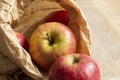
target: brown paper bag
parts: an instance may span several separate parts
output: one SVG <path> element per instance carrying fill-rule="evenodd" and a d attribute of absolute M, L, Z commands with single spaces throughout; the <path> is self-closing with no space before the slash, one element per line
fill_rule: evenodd
<path fill-rule="evenodd" d="M 17 31 L 23 34 L 27 37 L 28 41 L 32 33 L 36 27 L 44 22 L 51 13 L 58 10 L 65 9 L 69 11 L 70 20 L 68 26 L 73 31 L 77 41 L 77 53 L 83 53 L 89 55 L 90 55 L 90 46 L 91 42 L 90 37 L 90 30 L 86 20 L 80 8 L 76 5 L 74 0 L 22 0 L 12 0 L 12 2 L 11 2 L 8 0 L 4 0 L 0 1 L 0 47 L 1 45 L 0 50 L 0 66 L 2 66 L 2 68 L 0 70 L 2 70 L 2 72 L 0 72 L 0 80 L 6 79 L 7 80 L 20 80 L 24 79 L 25 80 L 35 79 L 36 80 L 48 80 L 48 78 L 47 73 L 37 68 L 32 61 L 30 56 L 29 53 L 22 48 L 17 40 L 16 36 L 14 32 L 15 31 Z M 27 74 L 28 76 L 19 76 L 22 75 L 20 74 L 24 75 Z M 22 78 L 21 77 L 25 77 L 23 78 Z"/>

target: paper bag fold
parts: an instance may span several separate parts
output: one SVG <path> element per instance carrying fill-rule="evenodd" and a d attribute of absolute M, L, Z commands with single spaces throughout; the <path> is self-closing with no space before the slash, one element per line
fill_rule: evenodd
<path fill-rule="evenodd" d="M 44 72 L 37 68 L 35 64 L 33 63 L 29 54 L 29 53 L 22 48 L 17 40 L 16 36 L 14 32 L 15 31 L 17 31 L 25 35 L 29 41 L 29 39 L 32 33 L 36 27 L 44 22 L 51 13 L 58 10 L 65 9 L 69 11 L 70 21 L 68 25 L 69 28 L 73 31 L 77 41 L 77 53 L 83 53 L 89 55 L 90 55 L 90 46 L 91 42 L 90 37 L 90 30 L 87 22 L 80 8 L 75 4 L 74 0 L 29 0 L 27 3 L 27 0 L 14 0 L 11 2 L 10 2 L 6 0 L 2 0 L 2 1 L 0 4 L 1 5 L 2 3 L 2 7 L 0 10 L 0 36 L 2 40 L 0 42 L 1 45 L 3 45 L 3 47 L 0 47 L 0 55 L 3 54 L 4 54 L 10 59 L 11 63 L 14 63 L 11 65 L 15 65 L 15 68 L 13 68 L 14 70 L 19 68 L 23 70 L 27 75 L 36 80 L 47 80 L 47 76 Z M 4 4 L 6 5 L 3 5 Z"/>

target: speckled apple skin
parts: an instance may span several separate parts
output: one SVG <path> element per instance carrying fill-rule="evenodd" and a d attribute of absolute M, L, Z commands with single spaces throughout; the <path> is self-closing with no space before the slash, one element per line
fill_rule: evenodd
<path fill-rule="evenodd" d="M 71 54 L 75 52 L 76 52 L 76 39 L 71 29 L 64 25 L 64 24 L 56 22 L 48 22 L 50 23 L 45 23 L 39 26 L 38 27 L 33 33 L 30 39 L 29 46 L 29 51 L 32 59 L 37 66 L 47 71 L 49 71 L 49 69 L 52 63 L 59 57 L 67 54 Z M 51 45 L 49 40 L 48 37 L 48 36 L 53 38 L 54 40 L 53 44 Z"/>
<path fill-rule="evenodd" d="M 50 70 L 49 75 L 49 80 L 100 80 L 100 71 L 98 66 L 96 62 L 91 58 L 89 58 L 91 57 L 84 54 L 69 54 L 58 58 L 53 64 Z M 79 62 L 75 63 L 74 64 L 75 57 L 79 58 L 80 60 Z"/>

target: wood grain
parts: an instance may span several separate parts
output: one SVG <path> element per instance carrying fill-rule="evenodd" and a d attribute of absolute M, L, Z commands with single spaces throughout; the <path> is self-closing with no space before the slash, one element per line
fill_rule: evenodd
<path fill-rule="evenodd" d="M 82 10 L 90 26 L 92 36 L 92 50 L 91 57 L 96 60 L 100 68 L 101 74 L 101 80 L 120 80 L 120 47 L 120 4 L 119 6 L 120 0 L 76 0 L 76 4 L 79 5 L 79 6 Z"/>

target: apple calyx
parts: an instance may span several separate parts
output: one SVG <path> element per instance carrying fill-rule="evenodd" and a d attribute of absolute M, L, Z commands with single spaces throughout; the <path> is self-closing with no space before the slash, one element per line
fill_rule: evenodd
<path fill-rule="evenodd" d="M 74 55 L 73 65 L 74 64 L 75 64 L 79 63 L 80 59 L 79 57 Z"/>

